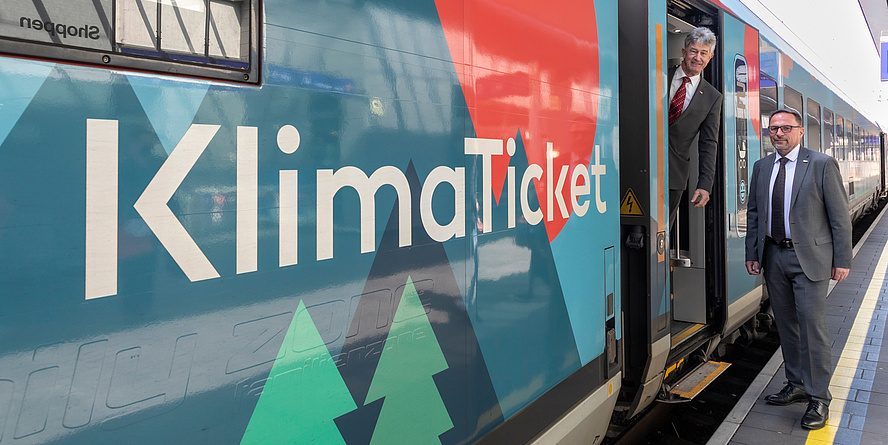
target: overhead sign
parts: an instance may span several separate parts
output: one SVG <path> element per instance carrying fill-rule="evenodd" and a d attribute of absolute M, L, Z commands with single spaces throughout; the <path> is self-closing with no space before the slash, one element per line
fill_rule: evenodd
<path fill-rule="evenodd" d="M 104 50 L 111 51 L 110 30 L 112 7 L 112 0 L 4 0 L 0 5 L 0 37 L 12 38 L 54 45 Z"/>
<path fill-rule="evenodd" d="M 880 63 L 881 67 L 881 81 L 888 81 L 888 41 L 885 36 L 881 43 L 881 59 Z"/>

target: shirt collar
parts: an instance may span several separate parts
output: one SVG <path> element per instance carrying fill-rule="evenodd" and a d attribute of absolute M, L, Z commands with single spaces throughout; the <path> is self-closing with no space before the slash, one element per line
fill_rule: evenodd
<path fill-rule="evenodd" d="M 675 75 L 677 79 L 679 79 L 684 76 L 686 76 L 691 80 L 692 85 L 696 85 L 700 78 L 702 73 L 695 76 L 688 76 L 687 75 L 683 70 L 681 66 L 682 65 L 679 65 L 676 70 L 676 71 Z"/>
<path fill-rule="evenodd" d="M 788 161 L 791 162 L 795 162 L 797 159 L 799 155 L 800 150 L 799 149 L 800 145 L 796 145 L 785 157 L 790 160 Z M 776 153 L 775 162 L 777 164 L 782 156 L 778 153 Z"/>

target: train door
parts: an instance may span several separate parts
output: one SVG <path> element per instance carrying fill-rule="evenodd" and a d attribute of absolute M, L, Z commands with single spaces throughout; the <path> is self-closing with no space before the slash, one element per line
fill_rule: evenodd
<path fill-rule="evenodd" d="M 760 42 L 758 30 L 723 12 L 721 42 L 724 107 L 723 131 L 724 175 L 723 203 L 725 216 L 723 245 L 725 262 L 722 286 L 725 304 L 719 306 L 719 310 L 725 321 L 721 328 L 722 335 L 735 331 L 738 326 L 758 312 L 761 295 L 761 287 L 755 287 L 755 277 L 747 275 L 745 267 L 745 242 L 747 222 L 748 183 L 753 163 L 759 159 L 761 151 L 761 117 L 759 92 Z"/>
<path fill-rule="evenodd" d="M 722 169 L 717 167 L 710 203 L 704 208 L 696 208 L 690 200 L 697 186 L 699 166 L 696 139 L 691 146 L 689 176 L 682 199 L 678 209 L 678 215 L 670 235 L 672 312 L 671 329 L 671 348 L 677 351 L 694 346 L 692 340 L 712 322 L 713 301 L 711 277 L 719 268 L 713 249 L 715 245 L 711 227 L 721 219 L 722 212 L 718 210 L 722 202 L 720 189 Z M 718 14 L 698 8 L 689 8 L 687 3 L 671 2 L 669 6 L 667 44 L 668 69 L 666 83 L 669 88 L 673 68 L 681 64 L 685 38 L 695 27 L 706 27 L 719 36 Z M 704 80 L 721 91 L 719 75 L 720 41 L 716 43 L 715 55 L 702 74 Z M 702 94 L 702 89 L 698 87 L 694 96 Z M 679 184 L 670 184 L 671 189 Z"/>
<path fill-rule="evenodd" d="M 619 110 L 621 225 L 621 290 L 624 349 L 623 380 L 615 416 L 615 423 L 632 418 L 654 402 L 660 392 L 670 348 L 671 301 L 668 290 L 668 159 L 667 134 L 668 128 L 665 85 L 667 27 L 665 2 L 654 0 L 627 0 L 618 2 L 619 34 Z"/>
<path fill-rule="evenodd" d="M 880 168 L 881 189 L 884 193 L 884 191 L 888 190 L 888 182 L 886 182 L 886 170 L 888 170 L 888 158 L 886 158 L 886 141 L 886 136 L 888 136 L 885 132 L 879 132 L 879 137 Z"/>
<path fill-rule="evenodd" d="M 692 368 L 682 367 L 691 361 L 685 359 L 707 345 L 713 332 L 710 314 L 712 306 L 709 302 L 705 276 L 712 271 L 709 248 L 720 235 L 713 235 L 708 229 L 721 212 L 720 203 L 711 203 L 704 209 L 689 210 L 686 197 L 681 210 L 682 242 L 669 239 L 668 80 L 670 65 L 679 65 L 684 36 L 696 26 L 706 26 L 718 33 L 718 13 L 710 4 L 695 1 L 667 2 L 652 0 L 627 0 L 619 2 L 620 53 L 619 58 L 620 79 L 619 100 L 620 125 L 621 237 L 621 277 L 624 347 L 623 382 L 615 416 L 615 423 L 635 416 L 664 394 L 664 382 L 675 380 L 678 375 Z M 675 278 L 670 259 L 670 246 L 676 245 L 692 266 Z M 720 85 L 716 63 L 714 58 L 703 75 L 711 84 Z M 689 223 L 689 214 L 697 214 L 704 215 Z M 696 177 L 688 181 L 696 185 Z"/>

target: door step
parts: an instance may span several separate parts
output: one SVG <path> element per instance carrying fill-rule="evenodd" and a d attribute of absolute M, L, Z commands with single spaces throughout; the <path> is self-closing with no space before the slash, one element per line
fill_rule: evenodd
<path fill-rule="evenodd" d="M 679 381 L 669 390 L 670 398 L 677 402 L 676 398 L 685 401 L 691 400 L 695 397 L 731 365 L 731 363 L 708 361 L 699 366 Z"/>
<path fill-rule="evenodd" d="M 671 338 L 671 348 L 673 349 L 680 344 L 702 330 L 706 325 L 701 323 L 689 324 L 673 320 L 672 326 L 678 326 L 685 325 L 685 327 L 678 332 L 673 334 Z"/>

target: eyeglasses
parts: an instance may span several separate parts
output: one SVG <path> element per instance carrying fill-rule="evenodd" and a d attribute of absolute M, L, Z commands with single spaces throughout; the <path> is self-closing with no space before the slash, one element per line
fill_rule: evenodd
<path fill-rule="evenodd" d="M 768 128 L 771 133 L 775 133 L 779 130 L 780 130 L 785 134 L 790 132 L 795 128 L 801 128 L 801 126 L 785 125 L 781 126 L 769 126 Z"/>

